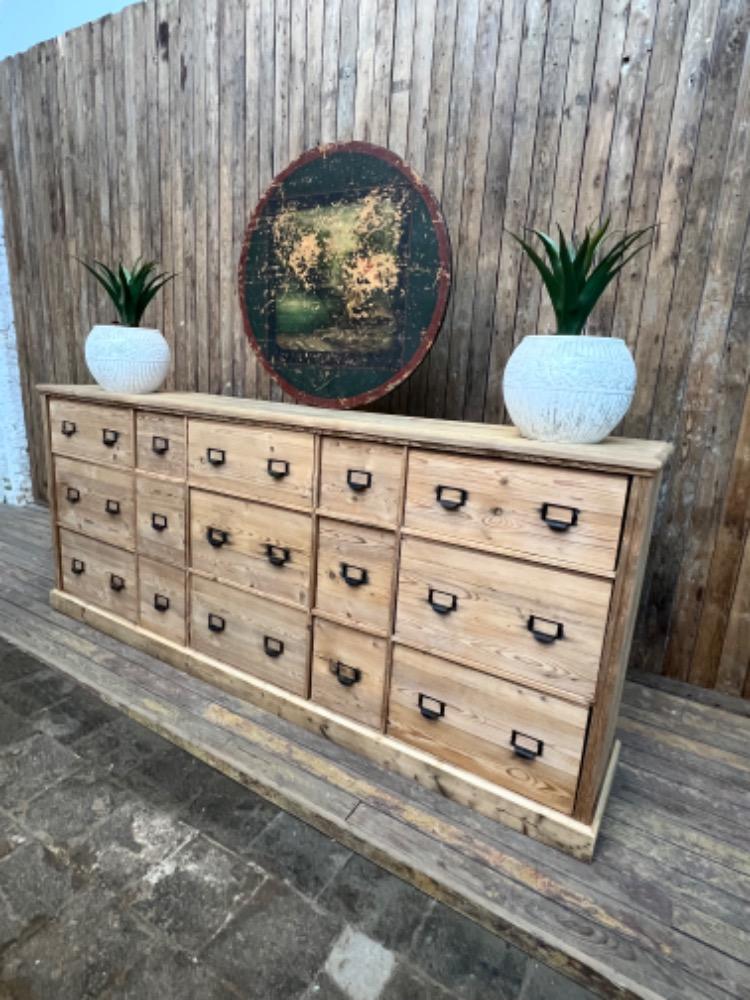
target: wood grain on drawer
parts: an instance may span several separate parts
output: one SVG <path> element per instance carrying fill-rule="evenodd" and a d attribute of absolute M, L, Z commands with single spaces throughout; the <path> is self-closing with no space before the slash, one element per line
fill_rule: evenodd
<path fill-rule="evenodd" d="M 139 583 L 140 623 L 142 627 L 184 646 L 186 637 L 186 583 L 184 570 L 149 559 L 138 557 Z"/>
<path fill-rule="evenodd" d="M 312 502 L 312 489 L 314 442 L 312 435 L 299 432 L 211 421 L 189 420 L 188 476 L 191 484 L 283 505 L 310 506 Z"/>
<path fill-rule="evenodd" d="M 390 622 L 395 550 L 395 533 L 382 529 L 355 525 L 336 520 L 320 519 L 319 526 L 316 607 L 356 623 L 368 624 L 386 630 Z"/>
<path fill-rule="evenodd" d="M 303 605 L 308 603 L 312 520 L 308 515 L 237 498 L 223 496 L 191 489 L 191 557 L 193 567 L 215 577 Z"/>
<path fill-rule="evenodd" d="M 611 594 L 611 583 L 607 580 L 415 538 L 402 539 L 395 635 L 405 642 L 460 659 L 466 659 L 495 674 L 509 676 L 588 699 L 593 697 Z"/>
<path fill-rule="evenodd" d="M 387 733 L 466 770 L 544 804 L 569 813 L 573 806 L 588 716 L 587 709 L 437 658 L 398 646 L 394 650 Z"/>
<path fill-rule="evenodd" d="M 56 455 L 54 463 L 56 503 L 58 522 L 64 526 L 106 542 L 132 549 L 135 544 L 135 502 L 133 492 L 133 478 L 131 472 L 97 465 Z"/>
<path fill-rule="evenodd" d="M 297 695 L 307 696 L 309 630 L 306 612 L 281 605 L 216 582 L 191 576 L 191 644 L 193 648 Z"/>
<path fill-rule="evenodd" d="M 325 437 L 322 443 L 319 506 L 322 512 L 354 517 L 384 525 L 395 525 L 400 518 L 401 490 L 404 449 L 398 447 L 330 437 Z"/>
<path fill-rule="evenodd" d="M 138 475 L 136 487 L 137 497 L 137 530 L 139 550 L 152 558 L 178 566 L 185 566 L 186 526 L 186 486 L 181 483 Z"/>
<path fill-rule="evenodd" d="M 524 463 L 460 456 L 415 450 L 410 453 L 404 526 L 453 541 L 500 549 L 538 560 L 574 565 L 593 571 L 612 571 L 615 567 L 628 481 L 627 477 Z"/>
<path fill-rule="evenodd" d="M 387 641 L 317 618 L 314 625 L 313 646 L 312 699 L 329 709 L 363 724 L 377 728 L 382 726 L 387 653 Z"/>
<path fill-rule="evenodd" d="M 139 411 L 136 417 L 137 441 L 137 468 L 156 474 L 184 479 L 186 474 L 186 422 L 185 417 Z"/>
<path fill-rule="evenodd" d="M 82 535 L 75 534 L 65 529 L 60 530 L 60 548 L 63 589 L 72 595 L 131 621 L 137 621 L 138 607 L 136 568 L 136 558 L 134 554 Z"/>
<path fill-rule="evenodd" d="M 135 453 L 134 442 L 133 413 L 131 409 L 76 402 L 71 400 L 51 399 L 49 406 L 51 449 L 56 453 L 124 467 L 133 467 Z"/>

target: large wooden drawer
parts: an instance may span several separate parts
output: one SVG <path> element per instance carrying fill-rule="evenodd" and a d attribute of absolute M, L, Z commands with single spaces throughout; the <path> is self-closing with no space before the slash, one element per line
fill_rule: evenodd
<path fill-rule="evenodd" d="M 325 707 L 361 723 L 378 729 L 382 727 L 387 654 L 387 641 L 320 619 L 315 620 L 313 644 L 312 699 Z"/>
<path fill-rule="evenodd" d="M 193 567 L 215 577 L 304 605 L 308 602 L 312 519 L 307 515 L 237 498 L 223 496 L 191 489 L 191 558 Z"/>
<path fill-rule="evenodd" d="M 307 695 L 309 630 L 306 613 L 201 577 L 191 576 L 191 646 L 197 650 L 249 674 L 303 697 Z"/>
<path fill-rule="evenodd" d="M 137 530 L 139 550 L 151 557 L 178 566 L 185 566 L 186 520 L 186 486 L 182 483 L 138 475 L 136 487 L 137 499 Z"/>
<path fill-rule="evenodd" d="M 138 603 L 136 569 L 136 558 L 134 554 L 82 535 L 61 528 L 60 535 L 60 549 L 63 589 L 72 595 L 131 621 L 137 621 Z"/>
<path fill-rule="evenodd" d="M 341 515 L 388 526 L 395 526 L 400 517 L 402 473 L 405 453 L 403 448 L 341 438 L 325 437 L 322 443 L 319 506 L 322 512 Z"/>
<path fill-rule="evenodd" d="M 186 422 L 185 417 L 139 411 L 137 415 L 137 465 L 139 469 L 159 475 L 184 479 L 186 474 Z"/>
<path fill-rule="evenodd" d="M 135 544 L 135 508 L 132 473 L 60 456 L 54 458 L 55 487 L 57 518 L 61 525 L 109 543 L 132 549 Z"/>
<path fill-rule="evenodd" d="M 358 526 L 335 520 L 321 519 L 319 524 L 316 607 L 356 623 L 387 629 L 390 622 L 395 550 L 395 533 L 383 529 Z"/>
<path fill-rule="evenodd" d="M 189 421 L 188 467 L 190 484 L 282 505 L 310 507 L 312 503 L 312 486 L 314 455 L 314 441 L 312 435 L 301 432 L 194 419 Z"/>
<path fill-rule="evenodd" d="M 139 585 L 140 621 L 142 627 L 184 646 L 186 639 L 186 591 L 185 571 L 179 568 L 139 557 L 138 563 Z"/>
<path fill-rule="evenodd" d="M 133 413 L 132 409 L 105 406 L 64 399 L 50 399 L 49 408 L 51 448 L 54 453 L 125 467 L 132 467 L 134 463 L 134 440 Z"/>
<path fill-rule="evenodd" d="M 395 635 L 406 643 L 472 662 L 488 672 L 538 684 L 587 699 L 593 698 L 611 594 L 611 581 L 416 538 L 402 539 Z"/>
<path fill-rule="evenodd" d="M 416 450 L 410 451 L 404 527 L 455 541 L 514 553 L 534 559 L 576 566 L 592 571 L 610 572 L 615 568 L 628 481 L 625 476 L 566 469 L 528 463 L 476 458 Z"/>
<path fill-rule="evenodd" d="M 392 671 L 387 733 L 468 771 L 566 813 L 572 812 L 588 718 L 588 709 L 419 652 L 396 646 Z"/>

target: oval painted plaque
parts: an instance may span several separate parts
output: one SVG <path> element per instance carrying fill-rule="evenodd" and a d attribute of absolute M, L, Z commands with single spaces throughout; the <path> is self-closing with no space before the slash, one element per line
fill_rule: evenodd
<path fill-rule="evenodd" d="M 431 192 L 398 157 L 384 148 L 361 142 L 327 145 L 307 152 L 276 177 L 259 203 L 248 226 L 239 268 L 239 292 L 247 335 L 260 360 L 284 390 L 299 401 L 325 407 L 352 408 L 382 397 L 410 375 L 428 353 L 442 322 L 450 284 L 450 252 L 445 221 Z"/>

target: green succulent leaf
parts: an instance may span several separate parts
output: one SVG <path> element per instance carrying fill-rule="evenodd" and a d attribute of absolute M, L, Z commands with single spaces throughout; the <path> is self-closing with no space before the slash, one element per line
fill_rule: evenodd
<path fill-rule="evenodd" d="M 88 261 L 76 258 L 106 291 L 116 311 L 119 320 L 123 325 L 135 327 L 139 325 L 146 308 L 160 289 L 176 276 L 172 274 L 157 272 L 157 261 L 143 261 L 140 256 L 130 268 L 126 267 L 121 260 L 113 269 L 100 260 Z"/>

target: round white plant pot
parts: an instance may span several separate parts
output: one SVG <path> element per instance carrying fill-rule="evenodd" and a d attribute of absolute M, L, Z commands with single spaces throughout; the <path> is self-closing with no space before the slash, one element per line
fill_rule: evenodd
<path fill-rule="evenodd" d="M 90 372 L 98 384 L 109 391 L 128 393 L 148 393 L 156 391 L 163 383 L 169 371 L 171 360 L 170 347 L 160 331 L 156 329 L 113 325 L 95 325 L 88 336 L 85 345 L 85 359 Z"/>
<path fill-rule="evenodd" d="M 512 354 L 505 369 L 503 380 L 505 404 L 513 422 L 525 437 L 541 440 L 574 443 L 596 443 L 608 436 L 625 415 L 632 401 L 636 384 L 636 366 L 625 341 L 619 338 L 560 335 L 534 335 L 525 337 Z"/>

